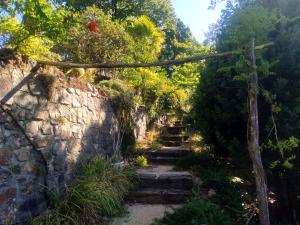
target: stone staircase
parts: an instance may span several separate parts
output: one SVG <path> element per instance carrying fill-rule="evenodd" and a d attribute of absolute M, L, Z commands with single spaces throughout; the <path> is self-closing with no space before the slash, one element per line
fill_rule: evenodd
<path fill-rule="evenodd" d="M 171 127 L 165 127 L 165 132 L 160 138 L 160 143 L 164 146 L 159 150 L 155 151 L 147 150 L 144 154 L 147 158 L 150 165 L 146 168 L 138 169 L 137 171 L 140 182 L 139 188 L 128 197 L 128 201 L 132 203 L 153 204 L 182 204 L 192 195 L 193 179 L 192 175 L 188 172 L 175 171 L 174 168 L 175 163 L 181 158 L 186 156 L 192 152 L 181 147 L 182 144 L 187 141 L 189 137 L 186 135 L 182 135 L 182 131 L 186 130 L 186 126 L 180 124 L 176 124 Z"/>

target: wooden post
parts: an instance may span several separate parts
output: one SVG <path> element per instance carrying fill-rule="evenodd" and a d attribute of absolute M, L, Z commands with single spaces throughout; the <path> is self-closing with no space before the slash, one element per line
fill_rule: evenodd
<path fill-rule="evenodd" d="M 261 157 L 259 143 L 259 134 L 258 111 L 257 97 L 258 93 L 258 76 L 256 63 L 255 46 L 255 39 L 252 39 L 250 56 L 251 62 L 252 72 L 248 89 L 249 120 L 248 127 L 248 150 L 252 161 L 254 173 L 256 184 L 256 188 L 259 207 L 259 215 L 260 225 L 270 225 L 269 213 L 268 202 L 267 188 L 266 179 Z"/>

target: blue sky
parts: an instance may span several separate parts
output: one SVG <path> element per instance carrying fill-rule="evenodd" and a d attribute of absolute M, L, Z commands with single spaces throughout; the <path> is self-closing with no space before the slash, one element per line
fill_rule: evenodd
<path fill-rule="evenodd" d="M 225 2 L 221 3 L 213 10 L 208 10 L 211 0 L 172 0 L 173 5 L 175 9 L 177 15 L 185 24 L 185 25 L 189 26 L 194 36 L 199 42 L 203 42 L 205 39 L 205 33 L 209 30 L 209 26 L 217 21 L 221 14 L 221 10 L 225 7 Z"/>

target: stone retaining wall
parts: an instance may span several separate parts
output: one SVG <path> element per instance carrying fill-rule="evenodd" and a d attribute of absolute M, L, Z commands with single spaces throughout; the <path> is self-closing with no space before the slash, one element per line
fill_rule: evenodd
<path fill-rule="evenodd" d="M 66 184 L 72 180 L 74 169 L 79 160 L 86 159 L 98 154 L 109 155 L 114 154 L 114 148 L 117 126 L 110 100 L 104 92 L 87 83 L 81 81 L 75 78 L 66 79 L 63 73 L 54 67 L 46 67 L 38 73 L 41 74 L 22 87 L 17 93 L 4 107 L 5 111 L 0 108 L 0 224 L 10 224 L 10 222 L 24 223 L 45 210 L 48 203 L 47 190 L 63 192 Z M 29 73 L 35 62 L 30 60 L 26 62 L 20 58 L 0 65 L 0 100 L 19 83 Z"/>

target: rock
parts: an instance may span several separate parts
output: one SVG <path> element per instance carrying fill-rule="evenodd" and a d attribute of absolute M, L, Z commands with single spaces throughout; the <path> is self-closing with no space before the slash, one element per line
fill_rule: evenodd
<path fill-rule="evenodd" d="M 72 106 L 75 108 L 80 108 L 82 106 L 80 102 L 75 98 L 73 98 Z"/>
<path fill-rule="evenodd" d="M 43 123 L 42 127 L 41 128 L 41 133 L 44 135 L 52 135 L 53 134 L 53 130 L 51 125 L 48 123 Z"/>
<path fill-rule="evenodd" d="M 39 133 L 40 128 L 42 124 L 42 122 L 40 121 L 31 121 L 26 127 L 26 132 L 32 134 L 30 135 L 35 135 Z"/>
<path fill-rule="evenodd" d="M 47 120 L 49 117 L 49 112 L 47 111 L 37 111 L 34 117 L 35 117 L 36 120 Z"/>
<path fill-rule="evenodd" d="M 46 136 L 37 136 L 34 138 L 34 142 L 37 148 L 43 148 L 48 146 L 52 143 L 53 139 L 54 138 L 50 135 Z"/>
<path fill-rule="evenodd" d="M 209 197 L 213 197 L 212 196 L 216 195 L 216 191 L 214 189 L 210 189 L 208 192 L 207 196 Z"/>
<path fill-rule="evenodd" d="M 17 192 L 16 188 L 11 188 L 1 193 L 0 194 L 0 204 L 3 204 L 16 197 L 16 190 Z"/>
<path fill-rule="evenodd" d="M 45 171 L 42 167 L 41 165 L 34 161 L 30 161 L 26 162 L 26 163 L 24 167 L 24 169 L 27 173 L 32 174 L 38 176 L 43 176 L 45 175 Z"/>
<path fill-rule="evenodd" d="M 11 182 L 13 178 L 13 173 L 12 175 L 11 171 L 6 170 L 2 169 L 0 169 L 0 188 L 6 187 L 11 184 Z"/>
<path fill-rule="evenodd" d="M 18 105 L 23 108 L 30 110 L 32 110 L 37 106 L 38 102 L 37 98 L 33 96 L 26 92 L 22 92 L 24 93 L 19 97 L 17 98 L 16 103 Z"/>
<path fill-rule="evenodd" d="M 6 148 L 2 148 L 1 150 L 0 148 L 0 165 L 8 165 L 12 154 L 12 151 L 10 149 Z"/>
<path fill-rule="evenodd" d="M 30 154 L 27 150 L 20 150 L 16 152 L 15 153 L 16 157 L 19 162 L 20 160 L 20 162 L 29 160 Z"/>
<path fill-rule="evenodd" d="M 62 141 L 54 143 L 52 150 L 53 154 L 57 156 L 65 156 L 67 152 L 66 143 L 65 141 Z"/>
<path fill-rule="evenodd" d="M 38 205 L 38 201 L 37 203 L 36 199 L 30 199 L 26 200 L 23 204 L 20 205 L 19 210 L 24 211 L 30 211 L 35 210 Z"/>
<path fill-rule="evenodd" d="M 75 89 L 73 88 L 67 88 L 67 90 L 70 94 L 74 94 L 75 93 Z"/>
<path fill-rule="evenodd" d="M 72 129 L 71 131 L 70 127 L 64 126 L 55 126 L 54 129 L 55 136 L 62 140 L 66 140 L 70 138 L 72 135 Z"/>

